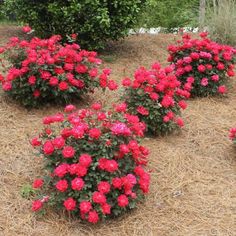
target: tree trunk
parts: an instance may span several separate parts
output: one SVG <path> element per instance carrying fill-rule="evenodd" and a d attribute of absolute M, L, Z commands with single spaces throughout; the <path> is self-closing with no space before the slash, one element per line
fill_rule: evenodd
<path fill-rule="evenodd" d="M 199 26 L 200 30 L 203 30 L 205 21 L 206 7 L 206 0 L 200 0 L 199 13 Z"/>

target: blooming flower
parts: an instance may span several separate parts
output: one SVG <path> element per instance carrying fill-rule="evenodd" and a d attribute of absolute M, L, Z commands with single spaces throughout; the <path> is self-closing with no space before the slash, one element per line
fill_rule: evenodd
<path fill-rule="evenodd" d="M 118 201 L 118 205 L 121 207 L 126 207 L 129 203 L 128 199 L 126 195 L 122 194 L 123 195 L 118 196 L 117 201 Z"/>
<path fill-rule="evenodd" d="M 71 158 L 75 155 L 75 151 L 73 147 L 71 146 L 65 146 L 62 151 L 62 154 L 64 158 Z"/>
<path fill-rule="evenodd" d="M 201 85 L 205 87 L 206 86 L 208 85 L 208 79 L 207 78 L 203 78 L 201 81 Z"/>
<path fill-rule="evenodd" d="M 67 190 L 68 186 L 68 182 L 65 180 L 59 180 L 56 184 L 56 188 L 61 192 L 65 192 Z"/>
<path fill-rule="evenodd" d="M 89 136 L 94 139 L 99 139 L 101 135 L 101 131 L 97 128 L 94 128 L 89 131 Z"/>
<path fill-rule="evenodd" d="M 24 33 L 28 33 L 32 31 L 31 27 L 27 26 L 24 26 L 22 29 L 22 30 Z"/>
<path fill-rule="evenodd" d="M 33 188 L 37 189 L 42 187 L 44 183 L 43 179 L 38 179 L 34 180 L 32 187 L 33 185 Z"/>
<path fill-rule="evenodd" d="M 94 223 L 94 224 L 98 222 L 99 218 L 99 217 L 96 211 L 90 211 L 88 215 L 88 220 L 90 223 Z"/>
<path fill-rule="evenodd" d="M 43 203 L 39 200 L 35 200 L 32 204 L 32 211 L 38 211 L 43 207 Z"/>
<path fill-rule="evenodd" d="M 63 204 L 65 208 L 69 211 L 71 211 L 75 210 L 76 206 L 76 202 L 73 198 L 69 197 L 71 198 L 66 199 Z"/>
<path fill-rule="evenodd" d="M 101 193 L 106 194 L 110 192 L 110 184 L 109 183 L 105 181 L 101 181 L 98 185 L 98 191 Z"/>
<path fill-rule="evenodd" d="M 87 168 L 88 167 L 89 167 L 92 162 L 92 159 L 90 155 L 88 154 L 82 154 L 79 158 L 79 163 L 83 166 Z"/>
<path fill-rule="evenodd" d="M 102 204 L 106 203 L 106 198 L 104 194 L 96 191 L 96 192 L 93 193 L 92 198 L 95 203 Z"/>
<path fill-rule="evenodd" d="M 79 178 L 76 178 L 72 180 L 71 183 L 71 188 L 74 190 L 80 191 L 84 186 L 84 182 L 83 179 Z"/>
<path fill-rule="evenodd" d="M 54 147 L 51 141 L 46 141 L 43 146 L 43 150 L 44 154 L 49 155 L 51 155 L 54 151 Z"/>
<path fill-rule="evenodd" d="M 225 92 L 227 91 L 225 86 L 223 85 L 218 87 L 218 92 L 221 94 L 227 93 Z"/>
<path fill-rule="evenodd" d="M 92 208 L 92 204 L 90 202 L 86 201 L 83 201 L 81 202 L 79 207 L 81 212 L 84 213 L 88 213 Z"/>

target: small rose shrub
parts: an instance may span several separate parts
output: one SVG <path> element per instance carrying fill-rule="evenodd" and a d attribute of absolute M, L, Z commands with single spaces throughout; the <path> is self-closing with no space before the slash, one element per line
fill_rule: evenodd
<path fill-rule="evenodd" d="M 181 109 L 185 109 L 187 106 L 185 99 L 191 96 L 189 92 L 179 88 L 180 84 L 173 72 L 174 66 L 169 66 L 162 69 L 159 63 L 155 63 L 150 71 L 142 67 L 135 72 L 133 81 L 129 78 L 125 78 L 122 83 L 124 89 L 124 93 L 121 99 L 123 100 L 129 112 L 139 117 L 141 121 L 145 122 L 147 126 L 147 131 L 152 134 L 157 135 L 169 132 L 175 128 L 184 126 L 183 121 L 179 116 Z"/>
<path fill-rule="evenodd" d="M 145 125 L 135 116 L 127 113 L 118 105 L 115 112 L 104 112 L 100 104 L 93 104 L 91 109 L 87 109 L 75 110 L 74 105 L 68 105 L 65 109 L 66 115 L 60 113 L 52 116 L 45 117 L 43 121 L 46 129 L 37 137 L 32 139 L 31 144 L 39 153 L 43 158 L 45 162 L 46 175 L 34 181 L 33 186 L 38 192 L 38 198 L 33 202 L 32 211 L 42 211 L 48 203 L 59 210 L 63 209 L 69 212 L 73 215 L 91 223 L 96 223 L 101 220 L 118 216 L 135 207 L 137 202 L 141 201 L 149 189 L 150 175 L 143 169 L 147 162 L 148 150 L 139 144 L 139 138 L 143 136 Z"/>
<path fill-rule="evenodd" d="M 61 36 L 55 35 L 48 39 L 44 39 L 34 38 L 29 41 L 21 40 L 16 37 L 11 38 L 8 44 L 4 47 L 0 48 L 0 52 L 5 56 L 1 61 L 4 72 L 0 77 L 1 84 L 4 91 L 16 100 L 29 107 L 34 107 L 49 101 L 64 102 L 68 102 L 73 98 L 81 98 L 81 95 L 91 92 L 98 87 L 116 89 L 117 86 L 114 81 L 108 79 L 110 69 L 105 69 L 100 73 L 97 67 L 101 64 L 101 60 L 97 56 L 97 52 L 81 50 L 79 45 L 74 43 L 63 45 L 60 42 Z M 30 29 L 22 29 L 24 30 L 28 32 Z"/>
<path fill-rule="evenodd" d="M 230 130 L 229 137 L 233 142 L 235 145 L 236 143 L 236 126 L 235 128 L 231 128 Z"/>
<path fill-rule="evenodd" d="M 235 75 L 234 71 L 234 67 L 236 50 L 230 46 L 222 45 L 212 41 L 207 37 L 207 32 L 202 32 L 204 33 L 200 33 L 201 39 L 192 39 L 189 34 L 184 34 L 182 40 L 178 41 L 178 45 L 170 45 L 168 48 L 170 55 L 168 60 L 175 65 L 176 69 L 176 75 L 181 83 L 183 88 L 191 92 L 191 97 L 200 96 L 206 96 L 210 95 L 223 94 L 227 92 L 226 84 L 229 77 Z"/>

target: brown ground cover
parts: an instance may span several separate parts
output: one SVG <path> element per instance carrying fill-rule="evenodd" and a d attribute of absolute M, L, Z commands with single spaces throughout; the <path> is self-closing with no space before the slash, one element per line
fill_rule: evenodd
<path fill-rule="evenodd" d="M 183 112 L 183 117 L 186 124 L 181 133 L 157 138 L 145 138 L 144 143 L 151 151 L 149 167 L 152 171 L 152 179 L 151 190 L 145 202 L 136 210 L 114 221 L 109 221 L 95 226 L 87 225 L 71 219 L 67 219 L 62 215 L 50 212 L 43 218 L 38 218 L 30 211 L 31 201 L 21 197 L 20 193 L 22 186 L 32 182 L 34 178 L 40 176 L 41 160 L 34 157 L 28 140 L 41 128 L 41 120 L 43 116 L 57 112 L 63 107 L 46 106 L 41 109 L 28 111 L 8 99 L 0 91 L 0 235 L 7 236 L 43 236 L 110 235 L 121 236 L 125 235 L 168 236 L 215 235 L 219 236 L 236 235 L 236 152 L 228 138 L 228 129 L 236 124 L 236 82 L 232 80 L 232 87 L 226 98 L 208 98 L 196 99 L 189 101 L 189 108 Z M 136 68 L 142 65 L 147 66 L 159 59 L 164 65 L 167 55 L 166 47 L 175 40 L 175 36 L 169 35 L 141 35 L 139 36 L 130 36 L 126 40 L 110 45 L 110 51 L 101 55 L 107 61 L 106 65 L 112 68 L 112 78 L 119 82 L 124 76 L 131 76 Z M 109 104 L 115 101 L 119 95 L 108 92 L 103 96 L 100 92 L 95 94 L 95 98 Z M 1 43 L 8 37 L 14 35 L 17 31 L 16 27 L 0 27 L 0 37 Z M 82 103 L 84 105 L 92 100 Z"/>

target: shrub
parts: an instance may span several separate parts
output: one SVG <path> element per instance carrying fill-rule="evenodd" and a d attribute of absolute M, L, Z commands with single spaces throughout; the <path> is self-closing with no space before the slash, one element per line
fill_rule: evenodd
<path fill-rule="evenodd" d="M 129 78 L 125 78 L 122 83 L 124 87 L 124 94 L 122 97 L 130 113 L 138 116 L 140 120 L 146 123 L 148 132 L 155 135 L 160 134 L 166 133 L 170 131 L 178 126 L 183 126 L 183 122 L 181 118 L 179 118 L 181 108 L 185 109 L 187 105 L 183 99 L 190 96 L 188 92 L 178 88 L 180 84 L 176 77 L 172 72 L 174 67 L 170 66 L 162 69 L 159 63 L 155 63 L 152 67 L 152 69 L 148 70 L 142 67 L 136 71 L 134 76 L 134 80 L 132 82 Z"/>
<path fill-rule="evenodd" d="M 229 138 L 234 142 L 232 143 L 236 144 L 236 126 L 235 128 L 231 128 L 230 131 Z"/>
<path fill-rule="evenodd" d="M 97 58 L 97 52 L 81 50 L 77 43 L 63 45 L 58 41 L 62 38 L 59 36 L 53 36 L 49 40 L 34 38 L 29 41 L 24 40 L 20 40 L 16 37 L 11 38 L 9 43 L 5 47 L 0 49 L 0 52 L 4 54 L 6 60 L 2 60 L 2 65 L 5 70 L 5 76 L 0 76 L 3 90 L 12 97 L 27 107 L 34 107 L 47 101 L 68 102 L 73 98 L 79 98 L 84 94 L 92 91 L 97 87 L 116 89 L 116 85 L 114 81 L 108 80 L 110 70 L 105 68 L 99 76 L 98 65 L 101 65 L 101 60 Z M 29 26 L 22 29 L 26 32 L 30 31 Z"/>
<path fill-rule="evenodd" d="M 170 45 L 168 49 L 170 53 L 168 60 L 174 64 L 176 68 L 176 75 L 182 84 L 182 88 L 191 91 L 191 96 L 205 96 L 209 95 L 222 94 L 226 92 L 226 86 L 225 86 L 229 76 L 234 76 L 234 67 L 236 50 L 229 46 L 225 45 L 221 45 L 217 43 L 212 41 L 207 37 L 207 33 L 205 32 L 200 34 L 202 38 L 200 39 L 192 39 L 190 35 L 186 34 L 183 35 L 183 39 L 179 41 L 177 45 Z"/>
<path fill-rule="evenodd" d="M 127 35 L 128 29 L 132 28 L 138 17 L 138 13 L 139 13 L 146 0 L 116 0 L 112 1 L 108 0 L 75 0 L 71 1 L 67 0 L 53 0 L 49 1 L 41 0 L 34 1 L 22 0 L 7 0 L 5 4 L 8 10 L 15 11 L 18 20 L 31 25 L 34 29 L 37 35 L 44 38 L 56 34 L 61 34 L 66 40 L 66 36 L 76 32 L 79 35 L 78 42 L 84 48 L 96 50 L 104 47 L 105 42 L 108 40 L 116 40 Z"/>
<path fill-rule="evenodd" d="M 199 4 L 199 0 L 191 0 L 193 1 L 185 0 L 149 0 L 139 20 L 139 27 L 163 27 L 167 29 L 167 31 L 171 32 L 176 31 L 176 28 L 189 26 L 193 27 L 197 25 L 197 20 Z"/>
<path fill-rule="evenodd" d="M 208 27 L 209 32 L 212 39 L 220 43 L 224 43 L 231 45 L 236 46 L 236 0 L 220 0 L 222 1 L 218 1 L 217 5 L 215 7 L 209 6 L 208 9 L 208 16 L 206 19 L 206 24 Z"/>
<path fill-rule="evenodd" d="M 92 104 L 92 109 L 83 109 L 76 111 L 74 105 L 68 105 L 65 110 L 69 115 L 58 114 L 44 118 L 43 122 L 46 126 L 45 130 L 37 137 L 32 139 L 31 143 L 38 151 L 45 161 L 44 168 L 47 170 L 45 178 L 36 179 L 33 184 L 34 189 L 39 189 L 38 199 L 33 202 L 32 211 L 41 211 L 45 207 L 46 201 L 58 209 L 65 209 L 73 215 L 89 222 L 96 223 L 100 219 L 105 219 L 118 216 L 135 207 L 137 202 L 141 201 L 143 197 L 149 190 L 150 175 L 143 168 L 147 162 L 148 150 L 139 144 L 139 137 L 142 137 L 145 129 L 145 125 L 139 121 L 138 117 L 128 114 L 122 106 L 118 105 L 115 112 L 113 111 L 106 112 L 102 109 L 100 103 Z"/>

